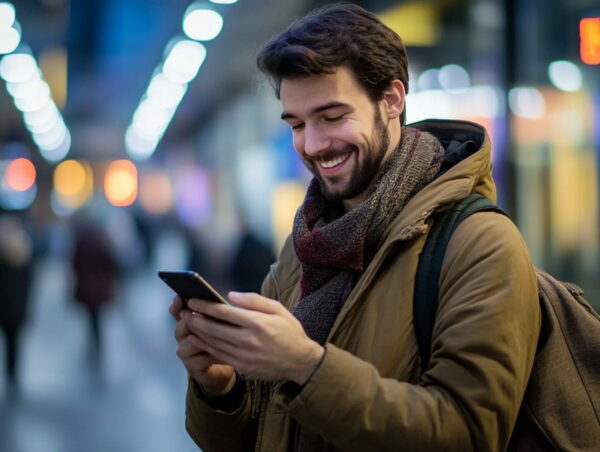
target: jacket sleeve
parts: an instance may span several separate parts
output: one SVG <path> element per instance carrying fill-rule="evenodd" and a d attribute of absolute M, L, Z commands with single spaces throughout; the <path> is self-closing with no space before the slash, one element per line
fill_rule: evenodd
<path fill-rule="evenodd" d="M 253 451 L 256 435 L 257 419 L 253 419 L 250 415 L 250 403 L 247 391 L 239 408 L 232 412 L 227 412 L 212 408 L 198 394 L 199 386 L 190 378 L 186 400 L 186 428 L 190 436 L 201 449 L 207 452 L 212 451 Z"/>
<path fill-rule="evenodd" d="M 533 363 L 540 324 L 536 279 L 527 249 L 518 231 L 509 219 L 495 213 L 476 213 L 459 225 L 449 244 L 440 277 L 439 305 L 433 334 L 430 367 L 417 385 L 381 377 L 374 366 L 331 344 L 324 360 L 313 376 L 297 395 L 282 390 L 276 395 L 277 404 L 304 426 L 342 450 L 395 450 L 497 451 L 506 449 Z"/>
<path fill-rule="evenodd" d="M 250 382 L 244 381 L 245 388 L 239 391 L 243 394 L 238 408 L 234 410 L 219 409 L 219 405 L 224 405 L 216 398 L 209 401 L 201 393 L 199 386 L 191 379 L 189 379 L 186 401 L 186 428 L 190 436 L 201 449 L 207 452 L 218 451 L 228 452 L 245 451 L 254 451 L 256 441 L 258 425 L 258 416 L 252 415 Z M 277 289 L 271 276 L 267 275 L 262 287 L 262 294 L 271 298 L 275 298 L 277 294 Z M 226 405 L 232 405 L 230 399 Z"/>

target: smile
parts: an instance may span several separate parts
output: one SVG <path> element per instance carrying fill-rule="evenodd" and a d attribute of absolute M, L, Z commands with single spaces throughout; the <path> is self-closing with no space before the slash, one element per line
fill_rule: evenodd
<path fill-rule="evenodd" d="M 325 161 L 321 161 L 319 164 L 321 167 L 327 169 L 335 167 L 341 164 L 347 160 L 351 155 L 351 153 L 347 153 L 339 156 L 331 160 Z"/>

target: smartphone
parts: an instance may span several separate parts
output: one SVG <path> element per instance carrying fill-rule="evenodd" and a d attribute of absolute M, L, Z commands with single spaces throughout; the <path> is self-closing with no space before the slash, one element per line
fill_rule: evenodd
<path fill-rule="evenodd" d="M 217 292 L 210 284 L 194 271 L 159 271 L 158 276 L 178 294 L 183 300 L 185 304 L 186 299 L 195 298 L 228 304 L 233 306 L 232 302 L 228 301 Z"/>

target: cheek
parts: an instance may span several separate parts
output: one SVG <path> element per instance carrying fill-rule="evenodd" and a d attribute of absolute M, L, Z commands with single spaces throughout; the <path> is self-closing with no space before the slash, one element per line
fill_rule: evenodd
<path fill-rule="evenodd" d="M 362 147 L 364 143 L 366 135 L 362 129 L 356 123 L 348 122 L 340 126 L 336 134 L 339 140 L 341 140 L 349 144 L 352 144 L 359 147 Z"/>

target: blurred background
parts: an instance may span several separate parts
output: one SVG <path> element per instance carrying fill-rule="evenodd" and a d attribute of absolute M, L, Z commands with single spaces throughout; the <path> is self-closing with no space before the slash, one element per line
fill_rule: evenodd
<path fill-rule="evenodd" d="M 177 359 L 168 308 L 172 293 L 156 276 L 157 270 L 190 268 L 199 271 L 219 289 L 258 290 L 260 281 L 289 231 L 309 178 L 293 151 L 290 130 L 279 118 L 281 107 L 255 68 L 255 55 L 269 37 L 312 8 L 330 2 L 310 0 L 227 0 L 193 3 L 188 0 L 18 0 L 0 3 L 0 323 L 4 334 L 0 335 L 0 450 L 21 452 L 66 451 L 196 451 L 184 428 L 185 372 Z M 492 138 L 500 205 L 511 213 L 527 241 L 536 264 L 563 279 L 580 283 L 596 308 L 600 308 L 598 180 L 600 139 L 600 0 L 367 0 L 355 2 L 373 11 L 402 36 L 410 57 L 410 83 L 407 104 L 408 123 L 431 117 L 466 119 L 485 124 Z"/>

